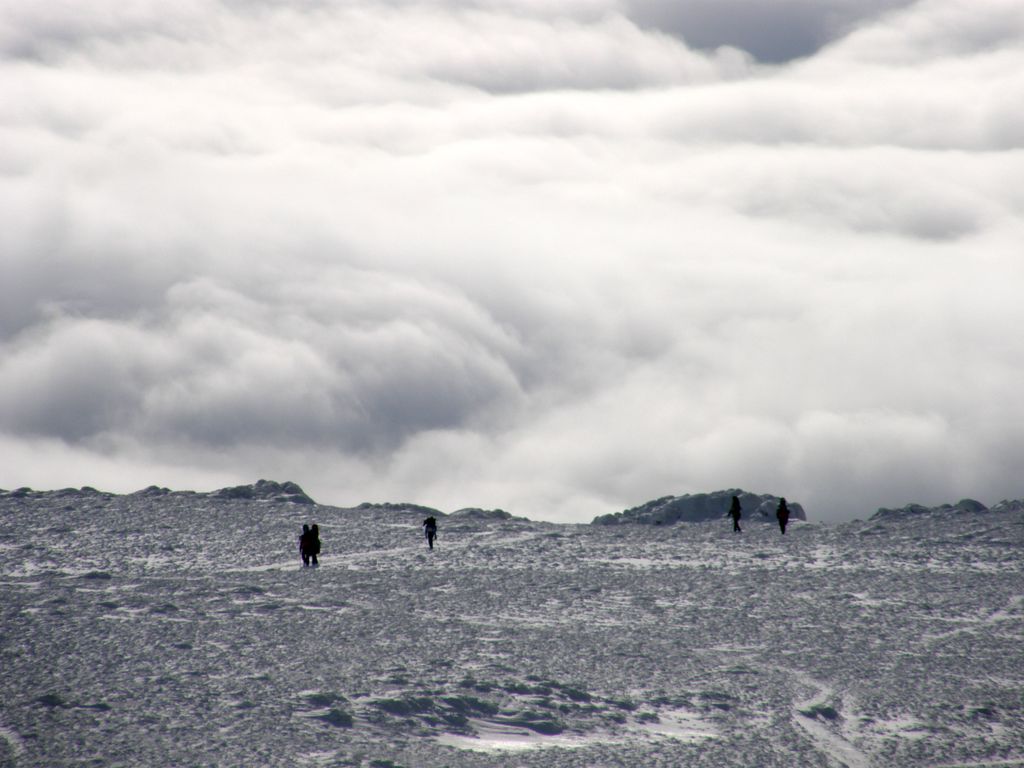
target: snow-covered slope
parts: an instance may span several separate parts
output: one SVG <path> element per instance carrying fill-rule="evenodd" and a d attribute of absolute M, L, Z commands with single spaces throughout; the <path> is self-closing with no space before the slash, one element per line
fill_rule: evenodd
<path fill-rule="evenodd" d="M 744 520 L 767 521 L 774 522 L 781 497 L 765 494 L 759 495 L 737 489 L 663 497 L 621 512 L 598 516 L 591 523 L 598 525 L 641 524 L 654 525 L 670 525 L 681 522 L 706 522 L 719 520 L 727 516 L 734 494 L 740 501 Z M 791 519 L 806 521 L 806 514 L 801 504 L 787 501 Z"/>
<path fill-rule="evenodd" d="M 975 515 L 949 511 L 831 526 L 801 523 L 783 537 L 773 526 L 752 526 L 734 535 L 728 520 L 679 526 L 567 526 L 466 515 L 442 517 L 437 549 L 427 551 L 420 530 L 422 510 L 379 507 L 343 509 L 284 501 L 185 493 L 111 494 L 72 492 L 0 494 L 0 766 L 291 766 L 434 767 L 562 766 L 1009 766 L 1024 762 L 1024 523 L 1020 509 L 997 508 Z M 299 529 L 318 522 L 324 544 L 320 569 L 303 569 L 295 550 Z"/>

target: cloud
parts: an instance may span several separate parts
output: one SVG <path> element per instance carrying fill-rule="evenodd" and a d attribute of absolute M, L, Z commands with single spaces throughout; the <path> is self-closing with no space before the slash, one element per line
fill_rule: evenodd
<path fill-rule="evenodd" d="M 393 276 L 346 271 L 328 290 L 315 290 L 312 283 L 269 286 L 269 295 L 239 293 L 205 280 L 171 288 L 158 314 L 138 324 L 61 316 L 10 345 L 0 368 L 0 412 L 9 431 L 82 442 L 124 432 L 155 443 L 225 447 L 238 443 L 314 448 L 327 445 L 357 453 L 391 449 L 418 431 L 468 426 L 495 401 L 514 402 L 519 388 L 511 364 L 522 351 L 475 306 L 441 287 L 433 289 Z"/>
<path fill-rule="evenodd" d="M 250 482 L 258 476 L 297 480 L 321 501 L 410 500 L 442 506 L 499 506 L 534 517 L 579 521 L 662 495 L 738 486 L 804 501 L 812 517 L 847 518 L 880 505 L 1019 495 L 1012 454 L 1021 437 L 1012 387 L 1024 365 L 1011 333 L 1024 320 L 1011 287 L 1021 284 L 1024 33 L 1008 2 L 783 3 L 769 25 L 751 6 L 612 2 L 187 3 L 169 10 L 141 1 L 81 14 L 66 4 L 8 3 L 0 12 L 0 204 L 8 215 L 0 235 L 0 434 L 17 457 L 0 468 L 0 485 L 22 485 L 49 466 L 55 486 L 117 478 L 117 487 Z"/>
<path fill-rule="evenodd" d="M 1003 51 L 1019 51 L 1021 37 L 1024 32 L 1024 22 L 1013 0 L 990 0 L 977 4 L 936 0 L 921 0 L 911 12 L 890 15 L 883 23 L 863 26 L 837 45 L 840 52 L 866 62 L 918 66 L 926 61 L 975 56 L 986 56 Z"/>
<path fill-rule="evenodd" d="M 911 5 L 915 0 L 781 0 L 768 4 L 751 0 L 626 0 L 627 12 L 641 24 L 679 37 L 694 48 L 707 49 L 730 46 L 745 50 L 763 62 L 780 63 L 812 55 L 825 45 L 841 37 L 860 25 L 869 24 L 888 13 Z"/>

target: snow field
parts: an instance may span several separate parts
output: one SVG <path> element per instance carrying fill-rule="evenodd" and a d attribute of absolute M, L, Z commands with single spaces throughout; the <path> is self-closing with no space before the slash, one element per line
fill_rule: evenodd
<path fill-rule="evenodd" d="M 154 497 L 39 494 L 0 502 L 0 766 L 86 765 L 438 766 L 904 766 L 1009 765 L 1024 763 L 1024 583 L 1021 557 L 1024 529 L 1019 511 L 941 515 L 831 526 L 795 522 L 783 538 L 773 526 L 751 526 L 735 536 L 728 521 L 661 526 L 561 526 L 531 522 L 441 519 L 437 549 L 426 551 L 418 512 L 355 510 L 177 494 Z M 318 522 L 325 548 L 319 569 L 300 568 L 295 541 L 303 522 Z"/>

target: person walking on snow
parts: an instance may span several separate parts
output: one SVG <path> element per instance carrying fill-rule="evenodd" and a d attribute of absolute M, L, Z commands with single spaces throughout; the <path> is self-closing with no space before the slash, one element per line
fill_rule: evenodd
<path fill-rule="evenodd" d="M 304 524 L 302 528 L 302 532 L 299 537 L 298 544 L 299 551 L 304 568 L 310 566 L 310 529 L 308 524 Z"/>
<path fill-rule="evenodd" d="M 436 520 L 432 515 L 424 520 L 422 524 L 429 548 L 432 550 L 437 533 L 437 524 Z"/>
<path fill-rule="evenodd" d="M 738 496 L 732 496 L 731 507 L 728 514 L 732 517 L 733 523 L 733 532 L 742 532 L 739 522 L 742 516 L 741 505 Z"/>
<path fill-rule="evenodd" d="M 321 550 L 321 544 L 319 536 L 318 524 L 313 524 L 310 529 L 309 534 L 309 544 L 310 542 L 309 553 L 310 565 L 313 567 L 318 567 L 318 556 Z"/>
<path fill-rule="evenodd" d="M 776 514 L 779 523 L 781 534 L 784 535 L 786 531 L 786 528 L 790 515 L 785 498 L 781 498 Z"/>

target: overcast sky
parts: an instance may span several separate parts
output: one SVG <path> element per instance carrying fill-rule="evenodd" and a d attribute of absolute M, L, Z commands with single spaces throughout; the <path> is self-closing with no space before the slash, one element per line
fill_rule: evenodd
<path fill-rule="evenodd" d="M 152 484 L 204 490 L 266 478 L 297 481 L 319 502 L 412 501 L 442 508 L 498 507 L 536 519 L 580 522 L 661 496 L 739 487 L 802 501 L 813 520 L 864 518 L 880 506 L 1024 497 L 1024 14 L 1017 0 L 601 0 L 5 0 L 0 18 L 0 488 L 90 485 L 122 493 Z"/>

